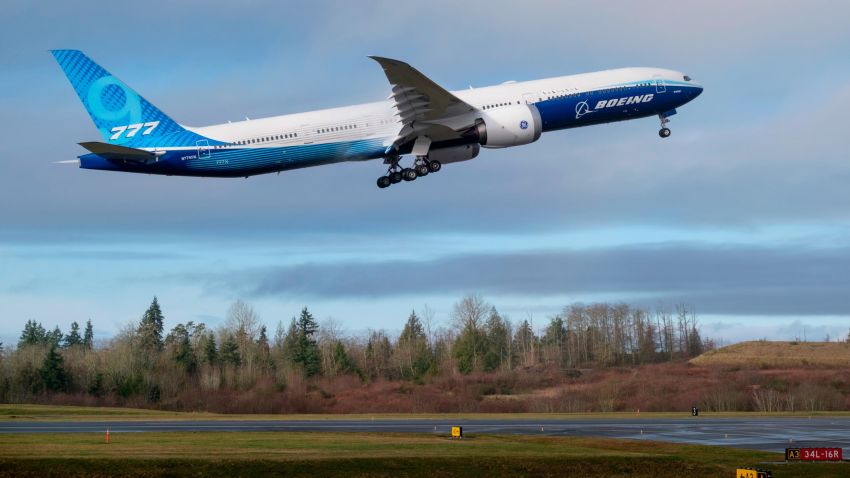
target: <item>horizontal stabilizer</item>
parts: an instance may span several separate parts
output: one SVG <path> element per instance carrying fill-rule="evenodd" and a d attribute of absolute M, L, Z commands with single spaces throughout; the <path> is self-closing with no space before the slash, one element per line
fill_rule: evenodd
<path fill-rule="evenodd" d="M 90 152 L 108 160 L 121 160 L 145 163 L 154 162 L 157 160 L 157 156 L 154 152 L 117 145 L 100 142 L 84 142 L 79 144 Z"/>

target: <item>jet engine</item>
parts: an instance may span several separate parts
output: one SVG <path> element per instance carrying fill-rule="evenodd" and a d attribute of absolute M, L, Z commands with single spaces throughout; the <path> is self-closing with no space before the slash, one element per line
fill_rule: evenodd
<path fill-rule="evenodd" d="M 501 148 L 529 144 L 540 138 L 542 131 L 542 121 L 538 109 L 533 105 L 526 104 L 497 108 L 489 111 L 483 112 L 480 119 L 476 120 L 476 124 L 467 132 L 466 136 L 471 137 L 486 148 Z"/>

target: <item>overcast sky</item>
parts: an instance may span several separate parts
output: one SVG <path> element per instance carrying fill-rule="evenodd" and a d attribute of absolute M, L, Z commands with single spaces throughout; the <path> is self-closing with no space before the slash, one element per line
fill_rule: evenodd
<path fill-rule="evenodd" d="M 4 3 L 0 30 L 0 341 L 13 344 L 27 318 L 62 327 L 91 318 L 100 337 L 106 337 L 140 316 L 154 295 L 159 296 L 169 326 L 190 320 L 219 325 L 230 303 L 240 297 L 252 304 L 271 328 L 308 305 L 320 319 L 334 318 L 347 330 L 399 329 L 410 310 L 428 304 L 445 324 L 454 301 L 475 292 L 518 321 L 531 315 L 539 325 L 572 301 L 622 301 L 651 307 L 687 303 L 699 313 L 705 334 L 726 341 L 765 337 L 784 338 L 846 335 L 850 322 L 850 64 L 850 4 L 843 2 L 493 2 L 146 2 L 132 8 L 123 2 L 56 2 L 49 5 L 14 0 Z M 374 183 L 384 169 L 379 162 L 343 164 L 243 179 L 198 179 L 88 171 L 54 163 L 84 153 L 76 143 L 100 138 L 48 49 L 80 48 L 181 123 L 197 126 L 383 99 L 390 89 L 381 70 L 367 54 L 404 59 L 450 90 L 627 66 L 653 66 L 683 70 L 705 86 L 705 92 L 671 119 L 672 137 L 661 141 L 656 118 L 549 133 L 531 146 L 484 152 L 475 160 L 445 167 L 437 176 L 380 191 Z"/>

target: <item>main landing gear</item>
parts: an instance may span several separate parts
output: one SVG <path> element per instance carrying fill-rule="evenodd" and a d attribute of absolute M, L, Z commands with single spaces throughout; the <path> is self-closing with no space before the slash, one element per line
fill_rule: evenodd
<path fill-rule="evenodd" d="M 671 130 L 665 125 L 671 121 L 666 117 L 659 113 L 660 124 L 661 122 L 661 128 L 658 133 L 661 138 L 668 138 L 671 134 Z"/>
<path fill-rule="evenodd" d="M 393 157 L 385 159 L 385 163 L 390 165 L 386 175 L 382 176 L 377 179 L 377 186 L 382 189 L 403 181 L 412 181 L 419 177 L 427 176 L 428 174 L 438 172 L 441 168 L 441 163 L 436 160 L 430 160 L 425 156 L 418 156 L 414 162 L 413 167 L 409 168 L 402 168 L 399 164 L 400 157 Z"/>

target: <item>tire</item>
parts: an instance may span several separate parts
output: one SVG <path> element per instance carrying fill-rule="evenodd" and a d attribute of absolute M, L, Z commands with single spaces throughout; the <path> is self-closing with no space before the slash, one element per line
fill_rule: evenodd
<path fill-rule="evenodd" d="M 433 173 L 440 171 L 441 167 L 441 163 L 437 160 L 433 160 L 428 162 L 428 169 Z"/>
<path fill-rule="evenodd" d="M 391 179 L 387 176 L 382 176 L 377 179 L 377 186 L 382 189 L 387 187 L 391 185 L 392 183 Z"/>
<path fill-rule="evenodd" d="M 402 170 L 402 176 L 405 181 L 412 181 L 416 179 L 417 175 L 416 176 L 416 171 L 410 168 L 406 168 Z"/>
<path fill-rule="evenodd" d="M 659 136 L 662 138 L 666 138 L 670 136 L 671 135 L 671 131 L 670 129 L 665 127 L 660 130 L 659 131 Z"/>
<path fill-rule="evenodd" d="M 416 166 L 415 170 L 416 172 L 418 177 L 422 177 L 428 175 L 430 171 L 428 165 L 426 164 L 421 164 Z"/>
<path fill-rule="evenodd" d="M 396 184 L 402 181 L 402 176 L 401 172 L 397 171 L 394 171 L 388 175 L 392 184 Z"/>

